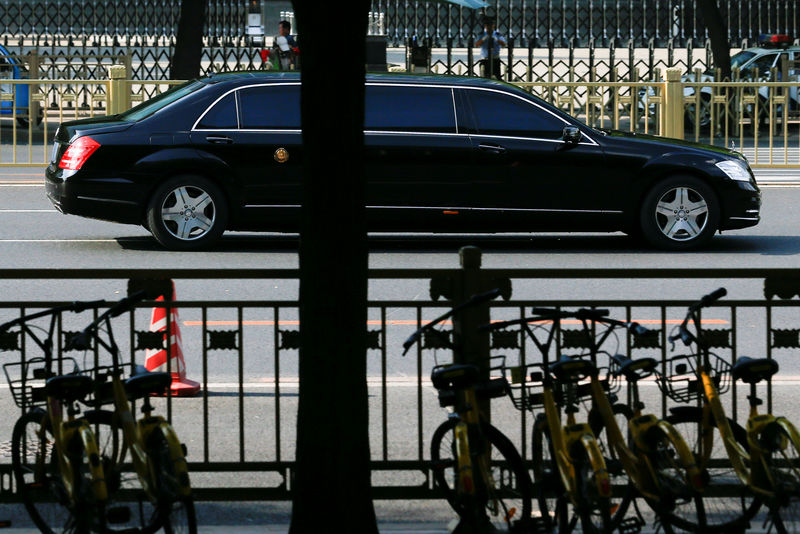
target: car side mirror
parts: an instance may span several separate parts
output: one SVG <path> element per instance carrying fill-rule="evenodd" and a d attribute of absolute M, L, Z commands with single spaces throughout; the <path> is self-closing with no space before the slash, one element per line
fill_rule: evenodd
<path fill-rule="evenodd" d="M 565 126 L 562 132 L 562 139 L 565 143 L 570 144 L 578 144 L 580 141 L 582 136 L 581 132 L 579 128 L 574 126 Z"/>

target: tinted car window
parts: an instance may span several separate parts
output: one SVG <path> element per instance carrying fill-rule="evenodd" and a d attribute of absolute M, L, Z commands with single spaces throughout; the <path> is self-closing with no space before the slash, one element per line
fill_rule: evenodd
<path fill-rule="evenodd" d="M 235 93 L 231 92 L 216 103 L 202 118 L 198 124 L 197 128 L 224 129 L 235 129 L 238 127 L 236 110 Z"/>
<path fill-rule="evenodd" d="M 205 83 L 198 81 L 191 81 L 180 85 L 175 86 L 151 99 L 144 102 L 120 114 L 119 117 L 124 120 L 133 121 L 137 121 L 146 118 L 179 99 L 202 88 L 206 87 Z"/>
<path fill-rule="evenodd" d="M 244 129 L 300 129 L 300 85 L 282 85 L 280 86 L 267 86 L 246 88 L 239 91 L 239 101 L 240 127 Z"/>
<path fill-rule="evenodd" d="M 444 133 L 456 133 L 455 116 L 451 88 L 393 86 L 367 86 L 365 97 L 365 130 L 382 131 L 414 131 Z"/>
<path fill-rule="evenodd" d="M 564 121 L 548 112 L 522 99 L 501 93 L 491 91 L 469 90 L 468 93 L 473 114 L 475 118 L 478 134 L 544 138 L 560 138 L 565 125 Z"/>

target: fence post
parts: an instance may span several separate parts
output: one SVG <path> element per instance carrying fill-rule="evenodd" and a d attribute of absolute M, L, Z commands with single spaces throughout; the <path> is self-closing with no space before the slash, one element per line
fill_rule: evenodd
<path fill-rule="evenodd" d="M 121 65 L 113 65 L 108 68 L 109 80 L 107 114 L 112 115 L 126 111 L 129 107 L 130 98 L 127 81 L 127 70 L 125 66 Z"/>
<path fill-rule="evenodd" d="M 681 82 L 681 69 L 677 68 L 670 68 L 666 70 L 666 77 L 664 85 L 664 94 L 662 99 L 661 126 L 661 135 L 667 137 L 678 139 L 683 139 L 684 123 L 683 86 Z"/>
<path fill-rule="evenodd" d="M 443 297 L 456 306 L 465 302 L 475 295 L 499 288 L 504 299 L 508 300 L 511 295 L 511 281 L 507 278 L 490 278 L 481 271 L 481 249 L 473 246 L 464 246 L 459 251 L 461 269 L 450 276 L 445 275 L 431 279 L 430 286 L 430 293 L 433 300 Z M 480 331 L 477 327 L 490 322 L 489 303 L 467 308 L 453 317 L 453 343 L 463 348 L 460 355 L 454 353 L 454 363 L 464 363 L 476 365 L 480 370 L 482 377 L 488 378 L 489 374 L 490 336 L 488 332 Z M 479 401 L 479 411 L 489 422 L 489 401 Z"/>

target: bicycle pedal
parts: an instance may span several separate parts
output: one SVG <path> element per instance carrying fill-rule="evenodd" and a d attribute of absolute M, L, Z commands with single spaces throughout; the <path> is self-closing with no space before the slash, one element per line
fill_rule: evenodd
<path fill-rule="evenodd" d="M 640 517 L 636 516 L 632 516 L 622 520 L 619 524 L 618 528 L 619 534 L 639 534 L 643 528 L 646 524 Z"/>
<path fill-rule="evenodd" d="M 106 518 L 109 524 L 121 524 L 130 522 L 131 518 L 131 512 L 129 507 L 125 506 L 119 506 L 115 507 L 107 508 Z"/>

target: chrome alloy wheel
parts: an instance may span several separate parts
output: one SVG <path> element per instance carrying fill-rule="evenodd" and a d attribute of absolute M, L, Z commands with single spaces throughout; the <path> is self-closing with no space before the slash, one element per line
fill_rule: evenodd
<path fill-rule="evenodd" d="M 688 187 L 676 187 L 667 191 L 657 202 L 655 213 L 656 223 L 661 232 L 668 238 L 675 241 L 689 241 L 698 237 L 703 231 L 708 221 L 709 208 L 705 198 L 695 190 Z"/>
<path fill-rule="evenodd" d="M 165 196 L 161 208 L 161 215 L 165 228 L 175 237 L 181 240 L 194 240 L 202 238 L 214 225 L 216 214 L 216 208 L 212 196 L 201 188 L 192 186 L 179 186 Z"/>

